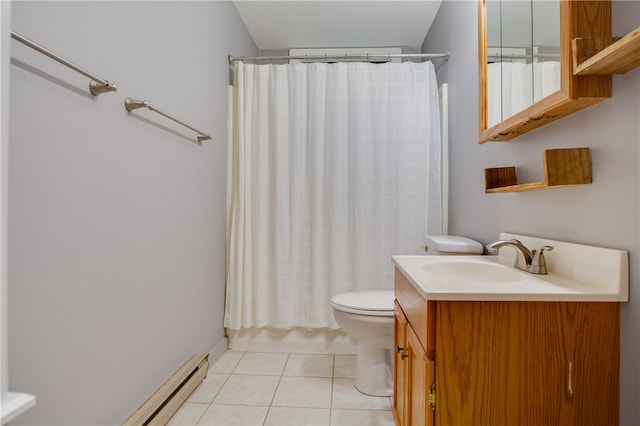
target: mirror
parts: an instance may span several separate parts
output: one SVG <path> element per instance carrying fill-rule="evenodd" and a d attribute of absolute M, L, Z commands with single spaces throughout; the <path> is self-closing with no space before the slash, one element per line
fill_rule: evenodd
<path fill-rule="evenodd" d="M 559 3 L 555 1 L 543 0 L 518 1 L 510 0 L 486 0 L 487 18 L 487 98 L 488 128 L 519 112 L 552 93 L 560 89 L 560 65 L 559 61 L 560 41 Z"/>
<path fill-rule="evenodd" d="M 576 38 L 597 38 L 610 37 L 611 28 L 610 1 L 538 0 L 479 0 L 479 59 L 480 81 L 480 142 L 509 140 L 561 117 L 600 101 L 610 96 L 610 76 L 573 76 L 573 63 L 572 40 Z"/>

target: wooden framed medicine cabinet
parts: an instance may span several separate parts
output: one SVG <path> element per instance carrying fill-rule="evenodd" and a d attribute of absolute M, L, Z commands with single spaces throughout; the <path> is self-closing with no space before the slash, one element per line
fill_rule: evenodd
<path fill-rule="evenodd" d="M 479 143 L 491 141 L 507 141 L 567 115 L 597 103 L 611 96 L 612 75 L 574 75 L 574 60 L 573 47 L 574 39 L 584 39 L 580 43 L 583 58 L 577 58 L 575 62 L 581 62 L 613 42 L 611 23 L 611 0 L 588 1 L 580 0 L 560 0 L 546 1 L 541 3 L 556 3 L 559 10 L 559 46 L 560 89 L 537 101 L 520 111 L 494 124 L 488 122 L 488 46 L 488 34 L 487 3 L 498 3 L 498 7 L 505 10 L 508 3 L 524 3 L 505 0 L 478 0 L 479 34 L 480 132 Z M 530 0 L 532 10 L 541 0 Z M 493 18 L 489 25 L 504 25 Z M 510 19 L 500 13 L 500 20 Z M 497 49 L 502 52 L 506 46 L 498 46 Z M 532 45 L 530 50 L 535 52 L 536 46 Z M 501 53 L 498 61 L 502 61 L 503 57 Z M 531 26 L 527 31 L 534 31 Z"/>

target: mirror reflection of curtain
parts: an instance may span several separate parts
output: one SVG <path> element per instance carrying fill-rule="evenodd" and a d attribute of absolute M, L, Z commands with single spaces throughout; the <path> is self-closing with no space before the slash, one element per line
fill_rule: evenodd
<path fill-rule="evenodd" d="M 529 107 L 532 103 L 536 102 L 560 89 L 560 64 L 557 60 L 533 63 L 515 62 L 498 62 L 487 64 L 487 91 L 488 125 L 490 127 L 504 120 Z"/>
<path fill-rule="evenodd" d="M 348 63 L 325 64 L 259 65 L 237 63 L 234 70 L 233 136 L 229 144 L 228 247 L 227 287 L 225 307 L 225 327 L 235 330 L 252 327 L 288 328 L 292 327 L 337 328 L 330 309 L 330 299 L 335 294 L 356 290 L 393 288 L 393 267 L 391 256 L 395 254 L 422 254 L 425 233 L 440 234 L 441 218 L 426 215 L 440 211 L 440 132 L 437 83 L 432 63 L 406 63 L 380 64 Z"/>

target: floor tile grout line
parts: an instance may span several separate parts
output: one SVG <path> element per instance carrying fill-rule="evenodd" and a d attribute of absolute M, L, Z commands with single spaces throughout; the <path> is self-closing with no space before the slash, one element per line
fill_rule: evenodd
<path fill-rule="evenodd" d="M 204 416 L 205 414 L 209 409 L 211 405 L 212 404 L 207 404 L 207 407 L 198 418 L 195 422 L 195 425 L 198 426 L 200 422 Z"/>
<path fill-rule="evenodd" d="M 262 425 L 264 426 L 266 422 L 272 407 L 279 387 L 282 380 L 283 375 L 290 357 L 290 353 L 291 352 L 287 353 L 287 357 L 284 364 L 274 392 L 268 407 L 267 406 L 267 411 L 263 420 Z"/>
<path fill-rule="evenodd" d="M 329 412 L 329 420 L 328 425 L 330 426 L 332 425 L 333 409 L 333 405 L 334 387 L 335 383 L 336 361 L 336 355 L 334 352 L 333 356 L 332 375 L 332 381 L 330 397 Z"/>
<path fill-rule="evenodd" d="M 242 356 L 238 359 L 233 367 L 227 375 L 226 379 L 224 381 L 211 400 L 207 405 L 208 405 L 204 412 L 203 412 L 195 423 L 196 426 L 198 426 L 205 414 L 214 404 L 215 399 L 219 394 L 222 389 L 232 375 L 234 371 L 240 362 L 242 358 L 244 358 L 246 351 L 243 351 Z M 209 369 L 206 374 L 209 375 Z M 210 373 L 213 374 L 220 374 L 218 373 Z M 214 364 L 215 366 L 215 361 Z"/>

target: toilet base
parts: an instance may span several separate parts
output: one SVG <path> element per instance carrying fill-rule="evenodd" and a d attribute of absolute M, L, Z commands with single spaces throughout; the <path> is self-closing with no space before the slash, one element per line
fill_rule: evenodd
<path fill-rule="evenodd" d="M 391 353 L 390 349 L 375 347 L 365 344 L 359 342 L 356 363 L 356 374 L 355 385 L 356 389 L 362 393 L 372 396 L 388 397 L 393 395 L 393 374 L 391 360 Z"/>

